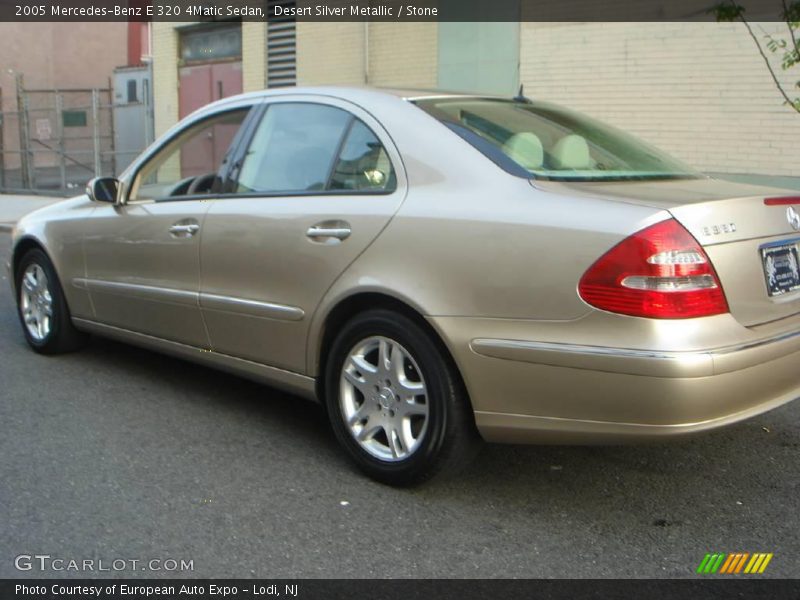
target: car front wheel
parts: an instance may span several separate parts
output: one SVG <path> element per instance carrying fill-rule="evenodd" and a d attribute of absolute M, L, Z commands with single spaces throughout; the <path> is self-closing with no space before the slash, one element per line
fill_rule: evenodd
<path fill-rule="evenodd" d="M 44 354 L 54 354 L 76 350 L 85 343 L 86 335 L 76 330 L 72 324 L 68 308 L 56 272 L 46 254 L 41 249 L 32 249 L 23 256 L 16 272 L 16 282 L 18 313 L 27 342 L 37 352 Z"/>
<path fill-rule="evenodd" d="M 326 402 L 330 419 L 337 438 L 360 468 L 376 480 L 393 485 L 409 485 L 419 483 L 444 470 L 452 470 L 472 458 L 479 442 L 470 406 L 458 373 L 429 333 L 405 315 L 387 310 L 372 310 L 357 316 L 345 325 L 333 344 L 326 374 Z"/>

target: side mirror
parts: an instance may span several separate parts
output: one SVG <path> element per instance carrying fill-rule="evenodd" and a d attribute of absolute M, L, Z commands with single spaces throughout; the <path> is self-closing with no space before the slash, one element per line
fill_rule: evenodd
<path fill-rule="evenodd" d="M 118 179 L 111 177 L 99 177 L 89 181 L 86 187 L 86 193 L 92 201 L 100 202 L 115 203 L 116 201 L 119 184 Z"/>

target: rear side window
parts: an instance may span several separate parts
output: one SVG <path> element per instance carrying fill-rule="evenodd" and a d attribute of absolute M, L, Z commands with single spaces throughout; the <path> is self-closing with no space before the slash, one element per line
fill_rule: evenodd
<path fill-rule="evenodd" d="M 396 185 L 394 172 L 385 150 L 373 132 L 362 122 L 346 111 L 330 106 L 307 103 L 279 103 L 269 107 L 254 135 L 244 159 L 238 179 L 237 193 L 262 193 L 269 194 L 335 191 L 392 191 Z"/>
<path fill-rule="evenodd" d="M 386 151 L 372 131 L 362 121 L 355 119 L 352 124 L 346 140 L 343 146 L 331 178 L 330 189 L 337 190 L 363 190 L 390 191 L 396 188 L 395 174 Z"/>

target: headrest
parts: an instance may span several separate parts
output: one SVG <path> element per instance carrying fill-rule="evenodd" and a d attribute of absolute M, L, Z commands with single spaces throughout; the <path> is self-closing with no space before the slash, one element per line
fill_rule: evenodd
<path fill-rule="evenodd" d="M 551 153 L 553 168 L 558 169 L 588 169 L 592 167 L 592 160 L 590 156 L 589 149 L 586 139 L 581 136 L 574 134 L 570 134 L 560 139 L 554 146 Z"/>
<path fill-rule="evenodd" d="M 503 152 L 524 168 L 530 170 L 535 170 L 542 167 L 544 156 L 543 146 L 538 136 L 529 132 L 522 132 L 513 135 L 506 141 L 502 148 Z"/>

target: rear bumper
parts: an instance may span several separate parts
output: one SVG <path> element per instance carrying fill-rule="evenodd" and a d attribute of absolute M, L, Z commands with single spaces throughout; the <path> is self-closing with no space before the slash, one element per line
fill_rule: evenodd
<path fill-rule="evenodd" d="M 518 322 L 514 325 L 496 320 L 432 319 L 451 345 L 469 391 L 479 431 L 488 441 L 522 443 L 616 443 L 657 439 L 701 432 L 747 419 L 800 397 L 800 322 L 771 327 L 770 333 L 752 331 L 724 320 L 731 316 L 694 321 L 695 335 L 680 335 L 693 329 L 688 321 L 676 325 L 671 333 L 660 325 L 648 330 L 647 320 L 635 319 L 627 325 L 646 329 L 642 338 L 655 349 L 554 341 L 560 325 L 553 323 Z M 678 350 L 682 336 L 687 347 L 696 346 L 705 337 L 729 341 L 738 328 L 738 341 L 703 349 Z M 561 325 L 563 335 L 603 341 L 591 319 L 586 322 L 590 335 L 576 335 L 576 322 Z M 617 330 L 607 330 L 605 337 L 619 343 L 626 334 L 619 320 Z M 479 331 L 500 330 L 504 335 L 495 337 L 480 335 Z M 548 341 L 531 341 L 537 333 Z"/>

